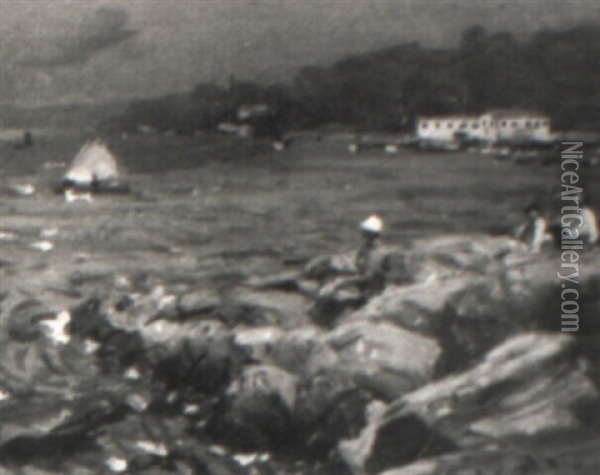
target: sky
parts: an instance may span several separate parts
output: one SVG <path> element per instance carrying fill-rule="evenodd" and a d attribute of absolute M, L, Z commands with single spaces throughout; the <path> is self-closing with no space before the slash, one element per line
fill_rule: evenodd
<path fill-rule="evenodd" d="M 568 28 L 584 22 L 600 22 L 600 1 L 596 0 L 204 0 L 0 0 L 0 104 L 27 106 L 101 101 L 153 96 L 188 90 L 200 82 L 227 83 L 229 76 L 269 83 L 289 80 L 298 68 L 310 64 L 328 64 L 343 57 L 416 40 L 424 46 L 455 47 L 462 30 L 477 23 L 491 32 L 505 30 L 521 36 L 546 28 Z"/>

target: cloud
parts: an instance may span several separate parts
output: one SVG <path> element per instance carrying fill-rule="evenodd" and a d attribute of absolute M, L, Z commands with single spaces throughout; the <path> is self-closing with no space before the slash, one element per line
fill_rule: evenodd
<path fill-rule="evenodd" d="M 39 67 L 52 66 L 57 67 L 84 64 L 101 51 L 109 49 L 136 35 L 137 31 L 126 28 L 129 18 L 129 13 L 121 8 L 100 8 L 94 12 L 93 17 L 85 18 L 75 34 L 64 36 L 49 45 L 45 45 L 45 49 L 40 48 L 21 60 L 20 64 L 31 67 Z"/>

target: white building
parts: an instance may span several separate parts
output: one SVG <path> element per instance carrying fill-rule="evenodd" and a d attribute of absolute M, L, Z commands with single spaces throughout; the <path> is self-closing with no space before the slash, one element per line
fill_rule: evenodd
<path fill-rule="evenodd" d="M 498 143 L 541 142 L 549 142 L 552 138 L 550 118 L 546 115 L 538 112 L 521 110 L 507 110 L 491 110 L 480 117 L 480 124 L 487 141 L 493 144 Z"/>
<path fill-rule="evenodd" d="M 470 116 L 461 115 L 457 116 L 436 116 L 420 117 L 417 121 L 417 137 L 426 144 L 445 144 L 455 142 L 458 137 L 462 136 L 466 138 L 481 138 L 482 132 L 480 128 L 478 116 Z"/>
<path fill-rule="evenodd" d="M 237 119 L 241 121 L 245 121 L 251 119 L 259 117 L 263 117 L 271 113 L 271 109 L 268 104 L 264 103 L 260 103 L 258 104 L 246 104 L 242 105 L 238 108 L 237 115 Z"/>
<path fill-rule="evenodd" d="M 530 142 L 534 141 L 541 142 L 553 140 L 550 125 L 550 119 L 547 115 L 537 112 L 518 110 L 492 110 L 480 116 L 437 116 L 421 117 L 417 119 L 416 134 L 421 143 L 428 145 L 443 145 L 455 142 L 461 139 L 466 140 L 479 140 L 490 144 Z"/>

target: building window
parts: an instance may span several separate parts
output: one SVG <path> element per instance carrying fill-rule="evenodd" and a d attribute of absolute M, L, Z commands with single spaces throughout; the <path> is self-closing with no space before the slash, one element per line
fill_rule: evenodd
<path fill-rule="evenodd" d="M 512 127 L 513 128 L 517 128 L 518 124 L 517 121 L 512 121 L 511 125 Z"/>
<path fill-rule="evenodd" d="M 532 122 L 530 121 L 526 121 L 526 128 L 530 129 L 531 127 L 532 129 Z"/>
<path fill-rule="evenodd" d="M 435 126 L 436 126 L 437 129 L 441 128 L 441 124 L 440 122 L 436 122 Z"/>
<path fill-rule="evenodd" d="M 485 119 L 481 121 L 481 125 L 484 126 L 487 124 L 487 119 L 486 121 Z"/>
<path fill-rule="evenodd" d="M 462 122 L 461 123 L 459 127 L 461 129 L 466 129 L 467 127 L 466 121 L 465 123 L 464 121 Z"/>
<path fill-rule="evenodd" d="M 535 121 L 534 126 L 536 129 L 540 127 L 540 121 Z"/>
<path fill-rule="evenodd" d="M 549 124 L 547 120 L 543 120 L 541 123 L 543 127 L 544 126 L 545 127 L 549 125 Z"/>
<path fill-rule="evenodd" d="M 425 121 L 424 120 L 421 124 L 421 128 L 423 129 L 427 129 L 428 127 L 428 123 Z"/>
<path fill-rule="evenodd" d="M 507 122 L 504 120 L 502 121 L 501 122 L 501 127 L 504 128 L 507 126 Z"/>
<path fill-rule="evenodd" d="M 472 123 L 471 126 L 472 129 L 475 130 L 479 128 L 479 126 L 478 121 L 477 123 L 476 121 Z"/>
<path fill-rule="evenodd" d="M 447 124 L 447 128 L 449 129 L 453 129 L 454 128 L 454 124 L 452 122 L 448 122 Z"/>

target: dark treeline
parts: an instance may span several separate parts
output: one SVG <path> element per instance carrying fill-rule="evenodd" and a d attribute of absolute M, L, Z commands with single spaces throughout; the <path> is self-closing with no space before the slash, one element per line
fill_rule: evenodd
<path fill-rule="evenodd" d="M 410 130 L 417 114 L 476 113 L 489 109 L 518 107 L 546 112 L 552 117 L 555 128 L 600 129 L 600 26 L 588 25 L 565 31 L 541 31 L 524 40 L 518 40 L 506 32 L 489 34 L 482 27 L 473 26 L 463 32 L 456 49 L 430 49 L 411 43 L 341 60 L 329 67 L 308 66 L 299 70 L 290 84 L 277 84 L 266 87 L 252 82 L 233 82 L 227 87 L 200 83 L 189 93 L 133 102 L 119 122 L 121 126 L 131 127 L 145 123 L 159 130 L 177 130 L 181 132 L 214 128 L 220 121 L 235 120 L 237 107 L 244 104 L 267 103 L 272 111 L 271 119 L 279 125 L 279 129 L 318 127 L 325 124 L 337 123 L 365 130 Z"/>

